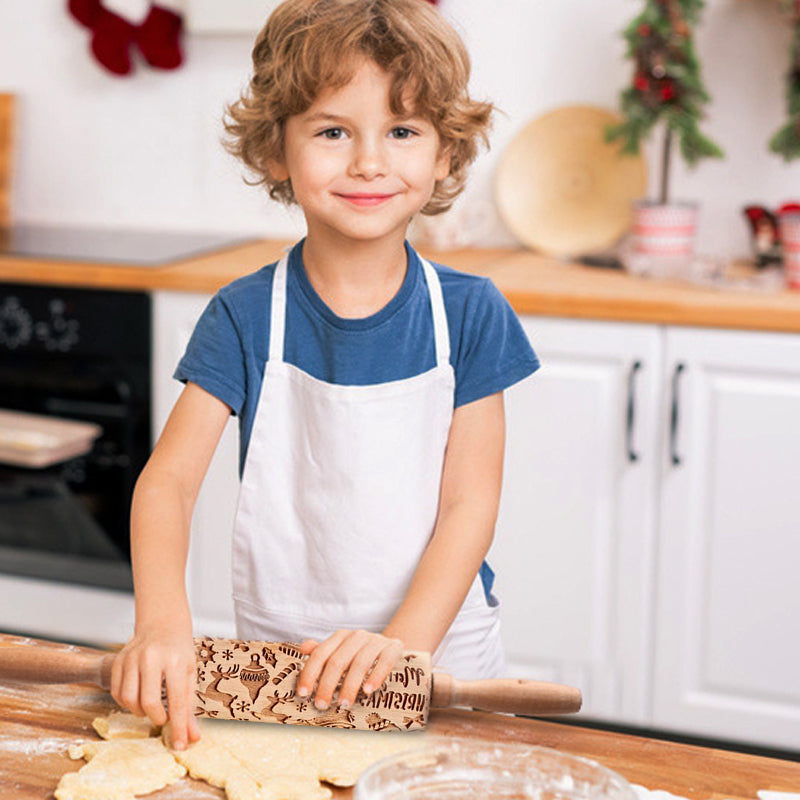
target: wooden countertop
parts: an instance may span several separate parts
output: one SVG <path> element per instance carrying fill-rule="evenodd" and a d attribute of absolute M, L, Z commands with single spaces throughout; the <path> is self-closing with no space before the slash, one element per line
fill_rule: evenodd
<path fill-rule="evenodd" d="M 796 791 L 800 788 L 800 763 L 595 730 L 553 722 L 460 710 L 432 711 L 428 728 L 439 735 L 468 737 L 489 742 L 514 742 L 548 747 L 594 759 L 623 775 L 631 782 L 652 789 L 662 789 L 691 800 L 731 798 L 753 800 L 757 790 Z M 30 687 L 20 684 L 0 684 L 0 797 L 18 800 L 48 800 L 63 773 L 77 769 L 83 762 L 70 761 L 66 752 L 69 745 L 98 738 L 91 727 L 92 718 L 106 714 L 114 707 L 109 695 L 94 687 L 79 685 Z M 221 790 L 187 779 L 149 796 L 157 800 L 184 798 L 223 798 Z M 44 647 L 59 646 L 0 634 L 0 646 L 23 643 Z M 352 792 L 338 790 L 336 797 L 350 797 Z"/>
<path fill-rule="evenodd" d="M 616 271 L 565 263 L 524 250 L 508 249 L 469 249 L 440 252 L 422 249 L 423 256 L 462 270 L 491 277 L 518 313 L 593 319 L 792 332 L 800 332 L 800 291 L 785 290 L 767 291 L 710 288 L 637 277 Z M 139 267 L 0 256 L 0 281 L 141 290 L 170 290 L 212 293 L 230 281 L 277 259 L 292 242 L 281 240 L 258 240 L 158 267 Z"/>

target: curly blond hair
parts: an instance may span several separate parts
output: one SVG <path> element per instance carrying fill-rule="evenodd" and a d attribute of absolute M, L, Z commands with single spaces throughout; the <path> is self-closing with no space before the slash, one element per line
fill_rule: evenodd
<path fill-rule="evenodd" d="M 290 181 L 274 179 L 267 163 L 282 160 L 286 119 L 307 110 L 324 89 L 344 87 L 353 75 L 360 59 L 367 57 L 392 76 L 389 101 L 392 114 L 408 113 L 403 101 L 411 99 L 413 113 L 427 118 L 436 128 L 442 147 L 450 156 L 450 175 L 436 183 L 432 197 L 420 213 L 432 215 L 446 211 L 464 187 L 467 170 L 477 155 L 480 140 L 487 146 L 493 104 L 470 99 L 468 88 L 471 60 L 459 35 L 426 0 L 286 0 L 273 11 L 258 36 L 252 52 L 253 74 L 241 96 L 227 107 L 224 124 L 227 135 L 225 147 L 245 164 L 254 177 L 249 183 L 266 187 L 271 197 L 287 204 L 296 203 Z"/>

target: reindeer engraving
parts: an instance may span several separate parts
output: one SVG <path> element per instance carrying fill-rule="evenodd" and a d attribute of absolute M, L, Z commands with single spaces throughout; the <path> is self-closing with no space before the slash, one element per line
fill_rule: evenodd
<path fill-rule="evenodd" d="M 280 723 L 285 723 L 293 718 L 291 714 L 283 714 L 274 710 L 277 704 L 285 701 L 286 698 L 278 696 L 268 697 L 263 706 L 259 708 L 258 713 L 253 712 L 254 717 L 261 720 L 265 719 Z"/>
<path fill-rule="evenodd" d="M 220 665 L 217 669 L 211 668 L 211 675 L 214 680 L 211 682 L 202 694 L 206 700 L 219 702 L 226 710 L 231 718 L 235 718 L 231 707 L 236 699 L 236 695 L 220 691 L 218 687 L 221 681 L 230 678 L 236 677 L 239 672 L 239 665 L 233 665 L 227 669 Z"/>

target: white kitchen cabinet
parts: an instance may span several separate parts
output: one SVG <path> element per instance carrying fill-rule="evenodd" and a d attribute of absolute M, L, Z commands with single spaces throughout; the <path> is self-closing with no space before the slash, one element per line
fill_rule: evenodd
<path fill-rule="evenodd" d="M 488 560 L 497 573 L 496 592 L 502 604 L 501 622 L 511 675 L 570 683 L 583 689 L 585 714 L 609 719 L 642 721 L 647 714 L 650 686 L 651 621 L 649 615 L 655 533 L 658 387 L 662 374 L 660 332 L 656 326 L 525 317 L 522 322 L 544 366 L 532 377 L 506 392 L 507 438 L 503 496 L 496 536 Z"/>
<path fill-rule="evenodd" d="M 193 518 L 191 542 L 187 566 L 187 588 L 193 618 L 195 636 L 235 636 L 231 575 L 231 535 L 238 493 L 238 421 L 231 417 L 226 426 L 198 497 Z M 153 422 L 154 438 L 159 435 L 183 387 L 171 377 L 184 352 L 196 322 L 211 297 L 204 294 L 161 291 L 153 295 Z"/>
<path fill-rule="evenodd" d="M 667 425 L 659 537 L 653 722 L 656 726 L 798 749 L 800 745 L 800 513 L 797 491 L 800 480 L 800 335 L 677 328 L 666 330 L 665 387 L 671 408 L 674 383 L 677 425 Z"/>
<path fill-rule="evenodd" d="M 540 374 L 507 392 L 508 434 L 505 483 L 497 534 L 489 559 L 498 572 L 497 592 L 504 604 L 502 623 L 512 674 L 562 681 L 582 687 L 587 717 L 788 748 L 800 748 L 800 591 L 796 574 L 800 560 L 800 511 L 793 491 L 800 473 L 800 335 L 529 318 L 522 320 L 544 364 Z M 634 462 L 626 457 L 628 377 L 636 359 L 643 365 L 635 379 Z"/>

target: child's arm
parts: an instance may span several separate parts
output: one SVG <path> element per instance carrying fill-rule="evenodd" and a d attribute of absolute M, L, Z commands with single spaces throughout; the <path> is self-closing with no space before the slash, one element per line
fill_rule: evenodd
<path fill-rule="evenodd" d="M 317 682 L 316 701 L 324 707 L 328 705 L 340 679 L 345 676 L 338 698 L 351 705 L 362 683 L 366 692 L 377 689 L 388 676 L 404 648 L 434 652 L 455 618 L 475 578 L 492 541 L 500 498 L 505 437 L 505 423 L 502 393 L 497 393 L 457 408 L 454 413 L 444 463 L 438 514 L 433 536 L 421 559 L 406 597 L 382 634 L 371 634 L 360 631 L 338 631 L 322 643 L 304 642 L 303 651 L 311 654 L 298 682 L 298 689 L 310 693 Z M 377 662 L 365 684 L 365 678 L 376 658 Z"/>
<path fill-rule="evenodd" d="M 192 710 L 196 671 L 191 619 L 185 586 L 185 571 L 192 513 L 198 492 L 230 412 L 229 407 L 196 385 L 188 383 L 171 414 L 155 448 L 136 484 L 131 512 L 131 546 L 135 591 L 136 620 L 134 634 L 115 661 L 112 674 L 112 695 L 119 704 L 139 715 L 147 715 L 155 725 L 163 725 L 167 718 L 161 700 L 162 679 L 166 682 L 169 714 L 174 746 L 179 749 L 200 736 Z"/>

